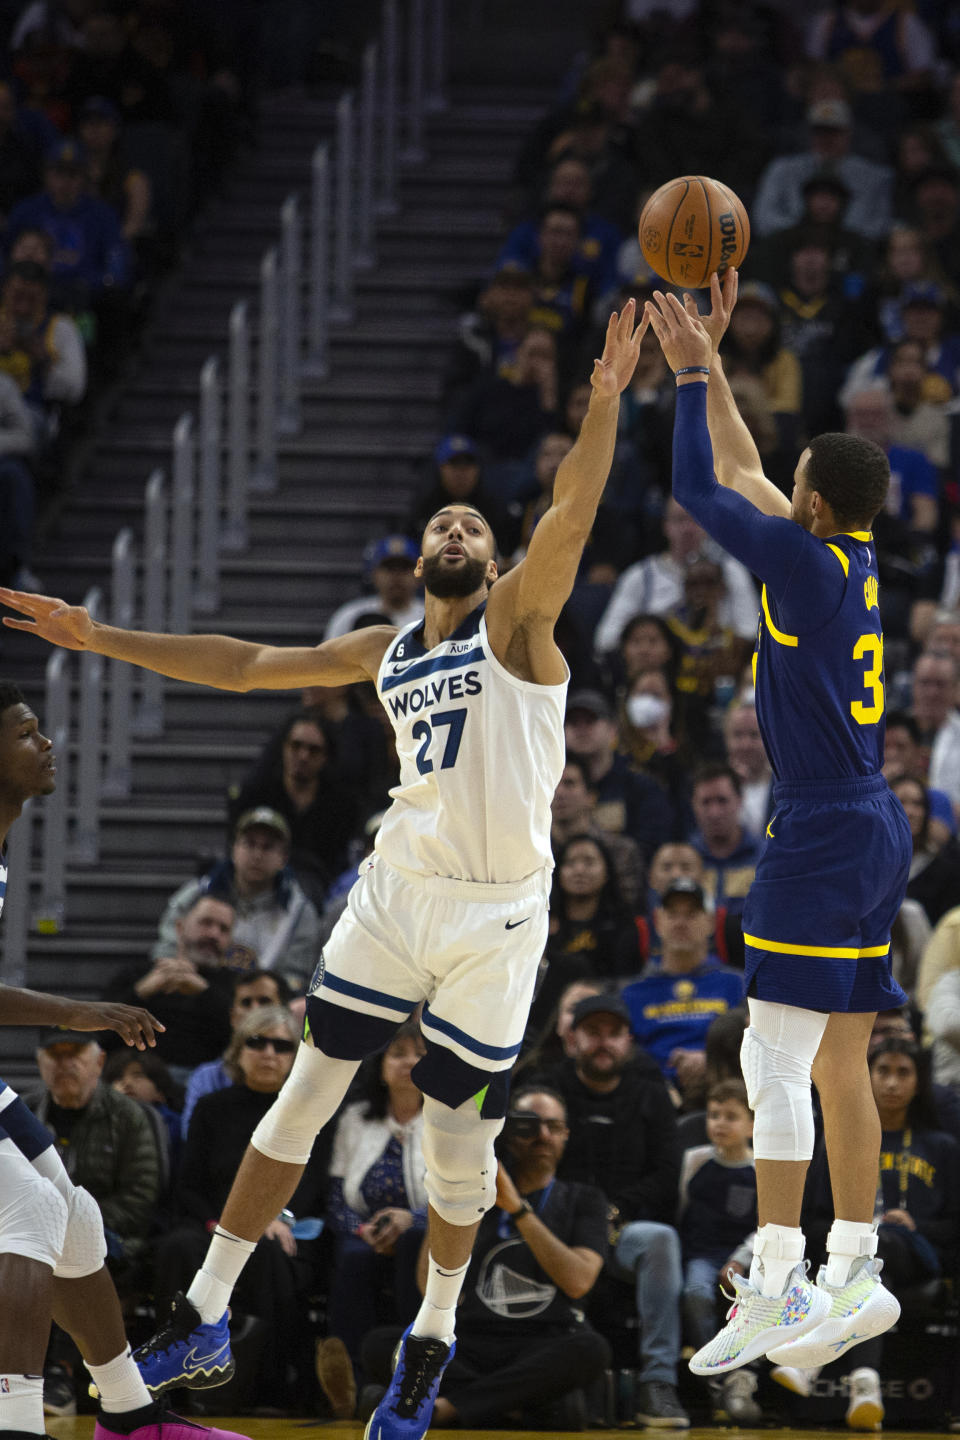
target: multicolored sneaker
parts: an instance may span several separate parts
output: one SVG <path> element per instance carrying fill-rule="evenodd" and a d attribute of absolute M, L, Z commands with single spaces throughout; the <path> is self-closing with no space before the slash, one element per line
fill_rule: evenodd
<path fill-rule="evenodd" d="M 226 1383 L 234 1374 L 235 1364 L 231 1353 L 227 1311 L 213 1324 L 204 1323 L 196 1309 L 179 1291 L 174 1298 L 168 1320 L 155 1335 L 136 1350 L 133 1356 L 145 1384 L 153 1395 L 159 1395 L 170 1389 L 183 1386 L 192 1389 L 212 1388 Z"/>
<path fill-rule="evenodd" d="M 411 1325 L 403 1334 L 394 1356 L 394 1372 L 390 1385 L 366 1426 L 363 1440 L 422 1440 L 428 1429 L 443 1372 L 456 1350 L 455 1340 L 448 1345 L 439 1339 L 414 1337 Z"/>
<path fill-rule="evenodd" d="M 145 1411 L 146 1423 L 130 1428 L 111 1429 L 111 1424 L 125 1426 L 138 1417 L 139 1411 L 119 1417 L 103 1411 L 98 1412 L 93 1440 L 249 1440 L 238 1433 L 204 1426 L 179 1416 L 166 1408 L 166 1403 L 161 1401 L 152 1408 L 154 1412 L 152 1417 Z"/>
<path fill-rule="evenodd" d="M 781 1345 L 786 1338 L 803 1334 L 825 1319 L 830 1307 L 829 1297 L 809 1281 L 802 1264 L 798 1264 L 790 1275 L 784 1292 L 778 1297 L 765 1297 L 746 1277 L 730 1275 L 734 1288 L 733 1303 L 727 1313 L 727 1324 L 691 1358 L 688 1365 L 694 1374 L 708 1376 L 733 1370 L 765 1355 L 772 1346 Z"/>
<path fill-rule="evenodd" d="M 865 1259 L 859 1263 L 845 1285 L 834 1287 L 826 1284 L 826 1267 L 820 1267 L 816 1287 L 830 1299 L 828 1316 L 815 1329 L 766 1353 L 772 1362 L 805 1370 L 817 1368 L 835 1360 L 853 1346 L 889 1329 L 900 1316 L 900 1304 L 879 1280 L 883 1261 Z"/>

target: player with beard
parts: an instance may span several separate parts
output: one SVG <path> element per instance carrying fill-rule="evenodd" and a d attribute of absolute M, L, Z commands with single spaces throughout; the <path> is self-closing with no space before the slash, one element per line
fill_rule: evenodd
<path fill-rule="evenodd" d="M 419 1440 L 428 1427 L 440 1377 L 453 1351 L 455 1308 L 480 1218 L 495 1201 L 496 1168 L 493 1145 L 507 1108 L 507 1075 L 518 1053 L 547 932 L 551 800 L 564 763 L 563 721 L 568 672 L 552 631 L 571 590 L 612 461 L 621 393 L 632 377 L 642 335 L 630 300 L 607 327 L 603 356 L 593 365 L 591 401 L 576 443 L 557 471 L 552 505 L 536 528 L 525 560 L 498 581 L 495 539 L 484 517 L 469 505 L 450 504 L 427 522 L 416 569 L 425 586 L 425 618 L 400 631 L 388 626 L 369 627 L 309 648 L 273 648 L 216 635 L 173 636 L 125 631 L 93 622 L 86 610 L 46 597 L 0 589 L 0 600 L 29 617 L 4 622 L 71 649 L 90 650 L 180 679 L 240 692 L 374 681 L 395 730 L 401 775 L 368 862 L 328 943 L 308 995 L 305 1031 L 292 1074 L 253 1136 L 201 1270 L 161 1331 L 137 1355 L 147 1383 L 156 1389 L 210 1382 L 208 1356 L 227 1353 L 227 1301 L 244 1262 L 297 1186 L 317 1131 L 334 1115 L 363 1056 L 381 1049 L 420 1003 L 426 1052 L 412 1074 L 425 1096 L 423 1145 L 429 1201 L 429 1267 L 424 1301 L 398 1352 L 394 1380 L 367 1428 L 374 1440 Z"/>

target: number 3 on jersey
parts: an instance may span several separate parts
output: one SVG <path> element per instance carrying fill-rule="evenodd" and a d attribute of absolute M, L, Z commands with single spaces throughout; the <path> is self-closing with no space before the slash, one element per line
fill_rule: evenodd
<path fill-rule="evenodd" d="M 416 763 L 419 773 L 424 775 L 433 772 L 434 764 L 427 754 L 434 730 L 438 727 L 448 727 L 446 738 L 440 763 L 440 769 L 449 769 L 455 765 L 462 739 L 467 715 L 466 707 L 455 710 L 435 713 L 430 721 L 424 720 L 418 721 L 412 728 L 412 738 L 422 743 L 416 757 Z"/>
<path fill-rule="evenodd" d="M 857 699 L 850 703 L 851 714 L 858 724 L 875 724 L 883 714 L 885 701 L 882 675 L 883 661 L 883 637 L 871 631 L 859 637 L 853 649 L 853 660 L 867 662 L 863 679 L 864 689 L 872 695 L 872 704 Z"/>

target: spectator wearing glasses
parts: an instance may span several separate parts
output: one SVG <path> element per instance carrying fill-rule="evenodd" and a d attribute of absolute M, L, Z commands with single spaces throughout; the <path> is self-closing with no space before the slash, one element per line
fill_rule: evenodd
<path fill-rule="evenodd" d="M 299 1038 L 299 1025 L 285 1007 L 255 1005 L 238 1025 L 223 1058 L 232 1085 L 199 1098 L 188 1127 L 175 1200 L 180 1220 L 157 1244 L 154 1291 L 158 1304 L 167 1304 L 178 1290 L 184 1290 L 202 1258 L 251 1135 L 290 1072 Z M 312 1348 L 304 1341 L 305 1301 L 313 1267 L 308 1255 L 301 1254 L 293 1229 L 295 1219 L 322 1215 L 325 1180 L 325 1143 L 317 1141 L 287 1210 L 269 1224 L 248 1263 L 234 1297 L 234 1322 L 239 1325 L 241 1316 L 257 1317 L 262 1323 L 263 1347 L 258 1361 L 243 1376 L 257 1402 L 287 1411 L 303 1391 L 289 1382 L 288 1366 L 292 1365 L 301 1381 L 313 1370 Z"/>
<path fill-rule="evenodd" d="M 289 999 L 288 988 L 280 975 L 261 969 L 240 974 L 235 978 L 230 1013 L 231 1041 L 241 1023 L 256 1009 L 267 1007 L 285 1007 Z M 205 1095 L 228 1087 L 233 1081 L 227 1069 L 224 1056 L 197 1066 L 190 1075 L 186 1087 L 180 1121 L 182 1140 L 186 1139 L 189 1123 L 198 1100 Z"/>

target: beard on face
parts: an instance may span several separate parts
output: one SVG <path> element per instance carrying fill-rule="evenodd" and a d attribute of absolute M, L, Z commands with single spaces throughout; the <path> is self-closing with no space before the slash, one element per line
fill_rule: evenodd
<path fill-rule="evenodd" d="M 438 553 L 432 556 L 423 558 L 422 578 L 425 590 L 435 598 L 441 599 L 466 597 L 476 592 L 485 581 L 488 560 L 466 556 L 461 566 L 449 569 L 443 567 L 442 554 Z"/>

